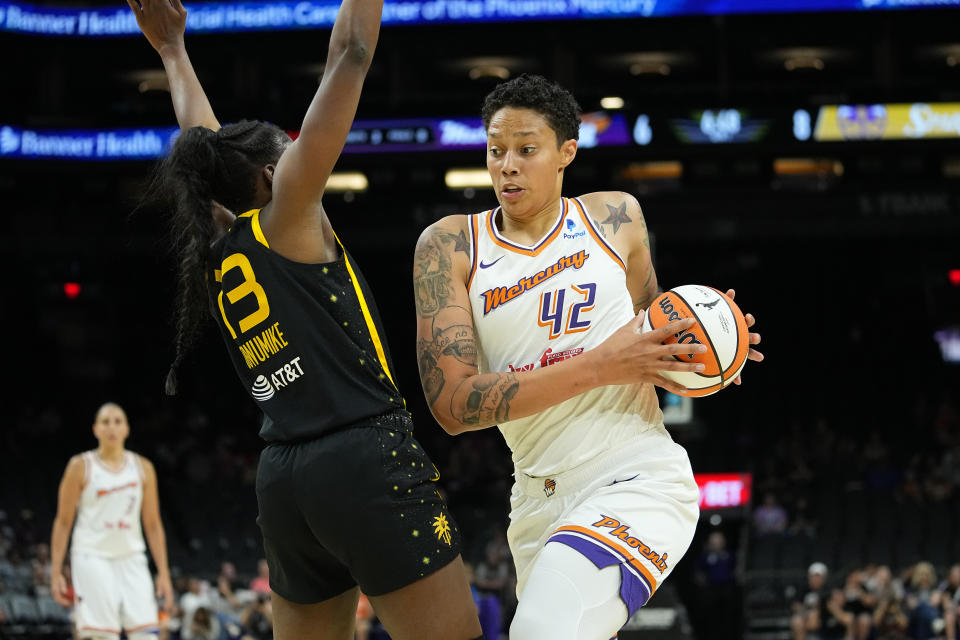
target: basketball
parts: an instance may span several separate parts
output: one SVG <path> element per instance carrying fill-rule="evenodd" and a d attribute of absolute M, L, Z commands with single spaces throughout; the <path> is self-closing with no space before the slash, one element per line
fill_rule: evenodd
<path fill-rule="evenodd" d="M 701 363 L 706 367 L 703 372 L 683 372 L 661 371 L 663 376 L 687 387 L 689 397 L 700 397 L 713 394 L 730 384 L 741 371 L 746 361 L 749 347 L 748 330 L 744 316 L 736 304 L 724 294 L 714 288 L 700 285 L 684 285 L 673 288 L 657 297 L 648 309 L 643 325 L 643 333 L 659 328 L 675 320 L 692 318 L 697 322 L 691 328 L 668 339 L 665 344 L 696 342 L 707 345 L 707 351 L 700 354 L 673 356 L 682 362 Z"/>

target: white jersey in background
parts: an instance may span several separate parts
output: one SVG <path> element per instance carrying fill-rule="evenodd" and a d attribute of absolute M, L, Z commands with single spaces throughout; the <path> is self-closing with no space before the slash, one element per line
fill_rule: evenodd
<path fill-rule="evenodd" d="M 617 252 L 601 235 L 579 200 L 563 198 L 555 226 L 535 245 L 529 248 L 509 241 L 496 230 L 500 209 L 470 216 L 472 267 L 468 284 L 478 345 L 479 373 L 522 371 L 548 366 L 595 348 L 634 317 L 633 305 L 626 283 L 626 266 Z M 653 384 L 598 387 L 529 417 L 506 422 L 498 426 L 511 450 L 516 471 L 533 477 L 550 476 L 571 469 L 650 429 L 663 430 L 662 418 Z"/>
<path fill-rule="evenodd" d="M 82 454 L 85 465 L 85 482 L 77 509 L 77 516 L 72 539 L 71 552 L 87 554 L 108 558 L 116 558 L 146 551 L 141 525 L 141 508 L 143 497 L 144 472 L 138 455 L 125 451 L 123 464 L 115 470 L 107 466 L 93 450 Z"/>

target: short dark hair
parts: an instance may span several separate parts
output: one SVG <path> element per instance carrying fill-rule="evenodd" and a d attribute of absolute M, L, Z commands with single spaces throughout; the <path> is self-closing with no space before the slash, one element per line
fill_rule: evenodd
<path fill-rule="evenodd" d="M 567 140 L 578 140 L 579 134 L 581 108 L 571 93 L 558 84 L 538 75 L 524 74 L 498 85 L 485 97 L 481 113 L 485 129 L 487 129 L 494 114 L 504 107 L 524 108 L 531 109 L 544 117 L 557 136 L 558 146 Z"/>

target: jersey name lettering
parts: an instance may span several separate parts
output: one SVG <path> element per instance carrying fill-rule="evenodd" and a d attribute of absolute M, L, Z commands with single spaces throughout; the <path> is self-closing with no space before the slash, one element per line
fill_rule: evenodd
<path fill-rule="evenodd" d="M 578 252 L 561 258 L 554 264 L 536 273 L 532 276 L 525 277 L 518 280 L 517 284 L 509 287 L 504 286 L 492 288 L 481 293 L 484 303 L 484 316 L 500 306 L 516 298 L 545 281 L 570 268 L 581 269 L 591 255 L 582 250 Z"/>

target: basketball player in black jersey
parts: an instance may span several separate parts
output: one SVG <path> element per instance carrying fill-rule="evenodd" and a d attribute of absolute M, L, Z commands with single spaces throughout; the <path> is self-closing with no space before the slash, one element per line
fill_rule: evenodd
<path fill-rule="evenodd" d="M 377 309 L 357 265 L 340 243 L 320 202 L 324 187 L 345 142 L 378 37 L 383 0 L 343 0 L 331 34 L 325 72 L 295 142 L 276 126 L 252 121 L 220 126 L 191 66 L 182 42 L 187 13 L 177 0 L 128 0 L 140 27 L 165 64 L 181 135 L 157 172 L 153 193 L 171 208 L 180 257 L 176 357 L 167 380 L 168 394 L 176 391 L 176 370 L 195 338 L 206 312 L 214 315 L 243 386 L 265 414 L 260 434 L 268 443 L 261 456 L 257 479 L 259 516 L 270 572 L 276 637 L 280 640 L 311 638 L 352 640 L 359 590 L 363 588 L 393 640 L 462 640 L 479 637 L 481 630 L 459 553 L 460 535 L 435 487 L 436 469 L 411 434 L 413 425 L 396 384 Z"/>

